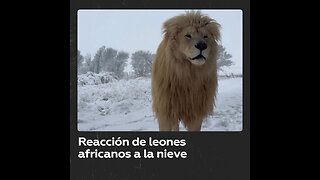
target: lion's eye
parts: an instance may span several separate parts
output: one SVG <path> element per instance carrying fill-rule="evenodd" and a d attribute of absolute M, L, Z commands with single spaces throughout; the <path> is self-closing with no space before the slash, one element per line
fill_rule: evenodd
<path fill-rule="evenodd" d="M 202 37 L 205 39 L 209 37 L 206 35 Z"/>
<path fill-rule="evenodd" d="M 184 36 L 189 39 L 191 38 L 191 35 L 187 34 Z"/>

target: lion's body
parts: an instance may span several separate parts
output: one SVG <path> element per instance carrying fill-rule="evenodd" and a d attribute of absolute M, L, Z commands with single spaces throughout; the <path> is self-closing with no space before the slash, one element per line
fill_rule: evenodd
<path fill-rule="evenodd" d="M 165 36 L 158 48 L 155 59 L 152 66 L 152 86 L 153 110 L 159 123 L 159 129 L 162 131 L 179 130 L 179 121 L 182 121 L 185 126 L 188 130 L 200 130 L 203 119 L 213 110 L 214 101 L 217 87 L 217 74 L 216 61 L 217 47 L 214 41 L 208 41 L 210 47 L 210 51 L 208 51 L 208 57 L 203 65 L 197 66 L 188 61 L 181 52 L 178 51 L 177 42 L 173 40 L 178 36 Z M 195 13 L 191 16 L 196 16 L 200 14 Z M 165 31 L 169 29 L 168 27 L 165 27 Z"/>

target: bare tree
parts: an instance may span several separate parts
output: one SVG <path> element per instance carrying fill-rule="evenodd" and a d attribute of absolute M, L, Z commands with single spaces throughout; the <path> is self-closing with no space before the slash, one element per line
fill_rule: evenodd
<path fill-rule="evenodd" d="M 105 50 L 105 46 L 101 46 L 103 47 L 100 47 L 95 55 L 92 64 L 93 62 L 93 71 L 94 73 L 98 73 L 102 70 L 103 64 L 103 55 Z"/>
<path fill-rule="evenodd" d="M 129 57 L 129 53 L 123 51 L 119 51 L 114 60 L 113 66 L 114 66 L 112 73 L 113 71 L 117 77 L 122 78 L 124 75 L 124 69 L 126 65 L 127 60 Z"/>
<path fill-rule="evenodd" d="M 154 59 L 155 55 L 148 51 L 135 51 L 137 52 L 133 53 L 131 57 L 132 61 L 131 63 L 135 74 L 138 76 L 143 76 L 149 74 L 151 71 L 152 63 Z"/>

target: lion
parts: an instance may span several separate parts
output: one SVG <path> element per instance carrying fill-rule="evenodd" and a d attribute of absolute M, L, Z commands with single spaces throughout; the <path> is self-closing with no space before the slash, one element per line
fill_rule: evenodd
<path fill-rule="evenodd" d="M 217 57 L 218 42 L 220 41 L 220 29 L 221 25 L 214 20 L 198 11 L 190 11 L 185 13 L 171 18 L 163 23 L 163 39 L 159 45 L 152 66 L 151 78 L 152 108 L 155 116 L 158 121 L 159 131 L 179 131 L 179 126 L 180 120 L 188 131 L 200 131 L 202 125 L 203 119 L 209 115 L 213 111 L 218 83 L 217 78 L 217 65 L 216 61 Z"/>

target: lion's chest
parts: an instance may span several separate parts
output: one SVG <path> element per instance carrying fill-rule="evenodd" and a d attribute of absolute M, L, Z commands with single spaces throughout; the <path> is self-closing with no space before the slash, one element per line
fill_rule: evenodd
<path fill-rule="evenodd" d="M 166 95 L 167 95 L 168 104 L 169 108 L 173 110 L 173 112 L 183 115 L 191 112 L 200 111 L 196 109 L 198 109 L 207 104 L 209 99 L 207 97 L 208 92 L 207 91 L 206 85 L 202 83 L 192 83 L 192 82 L 188 84 L 178 83 L 174 84 L 172 83 L 168 84 L 167 91 Z"/>

